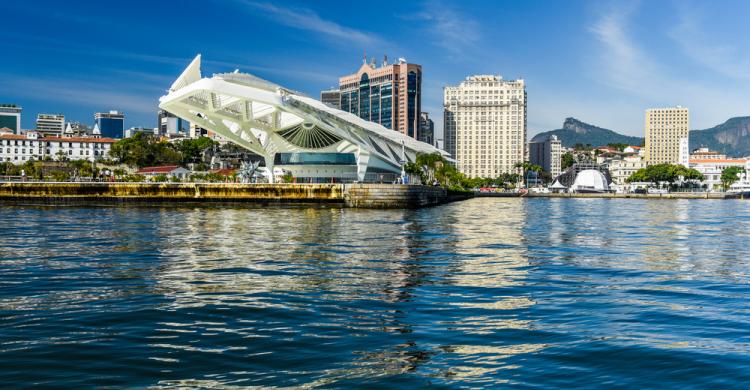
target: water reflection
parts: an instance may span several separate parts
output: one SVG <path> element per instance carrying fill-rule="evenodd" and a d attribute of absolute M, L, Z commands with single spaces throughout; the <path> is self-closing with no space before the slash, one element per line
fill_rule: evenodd
<path fill-rule="evenodd" d="M 101 386 L 134 385 L 221 387 L 227 386 L 360 387 L 367 384 L 412 387 L 429 384 L 483 387 L 532 383 L 541 376 L 568 379 L 551 385 L 581 385 L 584 378 L 569 377 L 555 359 L 562 359 L 579 371 L 612 375 L 615 362 L 601 361 L 587 367 L 587 355 L 616 348 L 621 355 L 634 348 L 640 360 L 673 364 L 659 350 L 695 354 L 719 368 L 725 355 L 741 361 L 750 351 L 744 339 L 750 326 L 746 284 L 750 265 L 743 255 L 750 225 L 750 207 L 740 202 L 573 199 L 494 199 L 473 200 L 424 210 L 360 210 L 317 208 L 0 208 L 0 218 L 10 223 L 0 239 L 0 325 L 4 331 L 1 363 L 10 363 L 18 353 L 29 354 L 27 368 L 68 387 L 92 383 L 64 381 L 74 373 L 77 378 L 104 378 Z M 70 364 L 51 359 L 61 353 L 71 357 Z M 95 368 L 83 363 L 94 356 L 101 361 Z"/>

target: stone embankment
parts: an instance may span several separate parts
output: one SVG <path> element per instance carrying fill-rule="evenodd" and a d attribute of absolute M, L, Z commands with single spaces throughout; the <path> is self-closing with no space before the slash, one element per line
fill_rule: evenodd
<path fill-rule="evenodd" d="M 323 203 L 346 207 L 369 208 L 416 208 L 436 205 L 459 199 L 465 199 L 467 196 L 453 196 L 441 187 L 380 184 L 247 184 L 225 183 L 54 183 L 32 182 L 0 182 L 0 200 L 19 201 L 30 201 L 55 203 L 64 202 L 142 202 L 165 203 L 210 202 L 229 203 L 238 202 L 275 203 Z"/>

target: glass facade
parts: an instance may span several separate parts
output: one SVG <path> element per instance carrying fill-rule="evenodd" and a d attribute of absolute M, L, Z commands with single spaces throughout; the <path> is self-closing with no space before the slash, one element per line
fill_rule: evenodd
<path fill-rule="evenodd" d="M 418 122 L 421 109 L 421 82 L 422 74 L 420 65 L 400 63 L 377 68 L 374 63 L 360 69 L 356 74 L 347 76 L 341 79 L 339 86 L 341 93 L 341 109 L 351 113 L 363 119 L 378 123 L 387 128 L 399 131 L 413 138 L 417 138 L 419 126 Z"/>
<path fill-rule="evenodd" d="M 279 165 L 356 165 L 356 156 L 352 153 L 319 153 L 297 152 L 295 153 L 277 153 L 274 158 L 274 164 Z"/>
<path fill-rule="evenodd" d="M 380 111 L 381 109 L 380 117 L 381 119 L 380 124 L 387 128 L 392 129 L 392 111 L 393 107 L 392 90 L 392 83 L 383 83 L 380 88 Z"/>
<path fill-rule="evenodd" d="M 17 127 L 17 118 L 16 116 L 8 115 L 0 115 L 0 128 L 7 128 L 12 130 L 16 133 L 19 129 Z"/>
<path fill-rule="evenodd" d="M 350 99 L 350 94 L 348 93 L 342 93 L 340 98 L 341 100 L 341 105 L 340 109 L 344 111 L 351 112 Z"/>
<path fill-rule="evenodd" d="M 124 118 L 99 118 L 95 120 L 103 137 L 118 138 L 122 138 L 124 130 Z"/>
<path fill-rule="evenodd" d="M 369 79 L 367 74 L 362 74 L 359 86 L 359 97 L 360 101 L 359 114 L 360 118 L 370 121 L 370 84 Z"/>
<path fill-rule="evenodd" d="M 415 126 L 417 114 L 418 100 L 417 87 L 419 83 L 418 75 L 413 71 L 408 73 L 407 80 L 407 109 L 408 107 L 407 117 L 408 121 L 407 126 L 407 135 L 411 137 L 415 137 Z"/>
<path fill-rule="evenodd" d="M 380 87 L 376 85 L 371 87 L 370 94 L 371 103 L 370 106 L 370 120 L 377 123 L 381 123 L 380 112 Z"/>

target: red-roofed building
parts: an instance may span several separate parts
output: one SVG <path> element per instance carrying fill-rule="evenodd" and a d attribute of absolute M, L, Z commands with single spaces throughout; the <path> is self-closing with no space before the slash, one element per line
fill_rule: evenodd
<path fill-rule="evenodd" d="M 37 131 L 27 131 L 24 135 L 0 132 L 0 161 L 22 164 L 30 160 L 43 160 L 47 158 L 55 160 L 83 160 L 94 161 L 100 159 L 108 158 L 111 145 L 117 141 L 116 139 L 93 136 L 87 137 L 42 137 Z"/>
<path fill-rule="evenodd" d="M 723 158 L 717 158 L 713 155 L 705 154 L 706 158 L 697 158 L 691 155 L 689 162 L 689 166 L 703 174 L 704 178 L 703 183 L 707 185 L 709 189 L 715 189 L 721 187 L 721 175 L 724 169 L 731 167 L 739 167 L 745 170 L 750 169 L 750 159 L 746 158 L 727 158 L 722 155 L 717 155 Z"/>

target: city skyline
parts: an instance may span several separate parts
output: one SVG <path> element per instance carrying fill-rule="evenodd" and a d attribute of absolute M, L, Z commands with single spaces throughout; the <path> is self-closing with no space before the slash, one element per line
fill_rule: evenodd
<path fill-rule="evenodd" d="M 24 108 L 22 128 L 32 128 L 37 113 L 64 113 L 69 120 L 90 123 L 92 113 L 120 110 L 127 114 L 126 126 L 154 126 L 158 98 L 197 52 L 226 61 L 206 62 L 207 73 L 222 71 L 229 66 L 277 81 L 317 98 L 320 91 L 336 85 L 340 74 L 348 74 L 360 64 L 363 51 L 371 58 L 403 58 L 423 66 L 423 109 L 435 119 L 437 137 L 442 138 L 442 89 L 474 74 L 500 74 L 506 79 L 523 78 L 527 81 L 529 138 L 539 132 L 557 128 L 568 115 L 630 135 L 644 135 L 642 116 L 645 108 L 680 105 L 691 107 L 692 129 L 708 128 L 734 116 L 748 115 L 745 91 L 750 84 L 749 44 L 735 38 L 741 34 L 743 10 L 750 9 L 747 3 L 726 1 L 719 7 L 693 2 L 636 3 L 583 1 L 574 3 L 561 1 L 516 3 L 391 3 L 380 12 L 365 12 L 367 5 L 346 5 L 290 3 L 282 5 L 250 1 L 223 1 L 179 6 L 134 1 L 114 14 L 108 4 L 67 4 L 41 1 L 2 5 L 8 17 L 8 33 L 0 48 L 6 55 L 0 75 L 0 102 L 18 104 Z"/>

